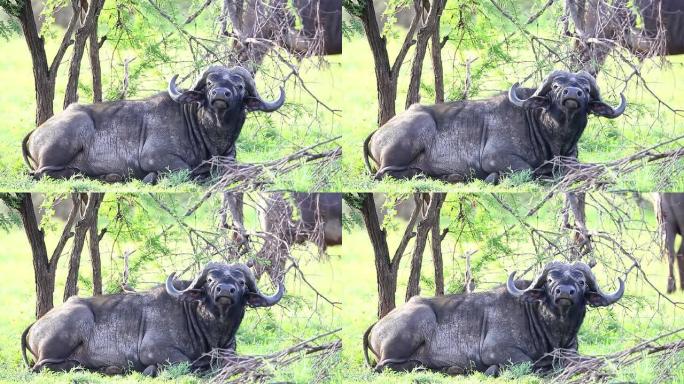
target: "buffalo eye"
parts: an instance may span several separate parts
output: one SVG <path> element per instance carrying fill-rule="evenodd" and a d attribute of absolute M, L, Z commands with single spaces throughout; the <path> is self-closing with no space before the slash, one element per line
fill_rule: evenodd
<path fill-rule="evenodd" d="M 547 282 L 550 283 L 554 282 L 553 281 L 553 279 L 549 278 L 548 278 Z"/>
<path fill-rule="evenodd" d="M 211 87 L 213 84 L 213 82 L 209 80 L 208 79 L 206 83 L 208 87 Z"/>
<path fill-rule="evenodd" d="M 243 287 L 245 285 L 245 281 L 241 280 L 240 283 Z"/>
<path fill-rule="evenodd" d="M 585 284 L 585 282 L 581 280 L 580 279 L 579 284 L 580 286 L 584 286 Z"/>
<path fill-rule="evenodd" d="M 556 90 L 560 87 L 559 86 L 557 83 L 554 83 L 552 86 L 553 89 Z"/>
<path fill-rule="evenodd" d="M 213 282 L 213 278 L 209 277 L 207 278 L 207 282 L 211 284 Z"/>

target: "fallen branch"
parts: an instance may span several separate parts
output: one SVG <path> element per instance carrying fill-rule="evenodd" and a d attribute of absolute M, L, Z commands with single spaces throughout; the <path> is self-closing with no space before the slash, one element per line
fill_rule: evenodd
<path fill-rule="evenodd" d="M 257 190 L 263 190 L 274 183 L 277 178 L 281 177 L 306 164 L 314 164 L 320 169 L 324 169 L 341 157 L 342 151 L 339 146 L 333 149 L 324 151 L 316 151 L 317 148 L 341 138 L 336 137 L 331 139 L 306 147 L 282 158 L 261 163 L 238 163 L 234 158 L 222 157 L 215 157 L 203 164 L 211 167 L 212 171 L 218 174 L 207 192 L 241 192 Z M 319 189 L 322 185 L 313 185 L 312 189 Z"/>
<path fill-rule="evenodd" d="M 680 364 L 683 359 L 676 360 L 675 365 L 671 361 L 674 355 L 684 350 L 684 339 L 665 344 L 655 343 L 658 341 L 684 331 L 684 327 L 676 330 L 642 342 L 631 348 L 602 356 L 581 356 L 575 351 L 563 349 L 554 351 L 546 356 L 554 358 L 554 364 L 558 363 L 564 368 L 553 375 L 550 382 L 568 384 L 592 382 L 606 382 L 614 379 L 618 372 L 646 358 L 656 357 L 662 362 L 670 360 L 670 364 L 658 364 L 661 379 L 666 379 L 670 372 Z"/>
<path fill-rule="evenodd" d="M 251 356 L 241 356 L 236 354 L 234 350 L 224 349 L 217 349 L 202 357 L 210 357 L 212 364 L 211 383 L 259 383 L 272 382 L 276 373 L 286 367 L 305 358 L 315 357 L 317 361 L 315 367 L 319 371 L 331 368 L 334 363 L 329 361 L 342 349 L 342 343 L 340 339 L 324 344 L 314 342 L 338 332 L 342 329 L 337 329 L 303 341 L 293 346 L 272 354 Z M 322 381 L 326 379 L 326 375 L 319 372 L 315 381 Z"/>
<path fill-rule="evenodd" d="M 640 151 L 632 155 L 606 163 L 579 163 L 575 158 L 557 157 L 547 163 L 546 166 L 552 165 L 553 169 L 562 171 L 562 178 L 556 182 L 549 192 L 551 194 L 561 191 L 568 192 L 585 192 L 599 190 L 608 190 L 620 179 L 646 165 L 661 164 L 665 165 L 674 163 L 684 157 L 684 148 L 661 152 L 655 149 L 684 138 L 681 136 L 665 143 L 660 143 L 652 147 Z M 658 185 L 655 190 L 666 190 L 668 185 Z"/>

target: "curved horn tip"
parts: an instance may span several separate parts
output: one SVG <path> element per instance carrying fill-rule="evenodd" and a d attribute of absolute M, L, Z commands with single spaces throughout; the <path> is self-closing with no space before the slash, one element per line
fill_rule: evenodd
<path fill-rule="evenodd" d="M 173 297 L 177 298 L 181 296 L 182 292 L 176 289 L 173 283 L 175 279 L 176 272 L 172 272 L 167 278 L 166 280 L 165 287 L 166 292 Z"/>
<path fill-rule="evenodd" d="M 508 293 L 515 297 L 520 297 L 523 293 L 523 291 L 519 289 L 515 286 L 515 282 L 514 280 L 516 272 L 514 271 L 509 274 L 509 275 L 506 286 L 507 288 Z"/>
<path fill-rule="evenodd" d="M 278 109 L 284 104 L 285 100 L 285 92 L 283 87 L 282 86 L 278 89 L 280 89 L 280 94 L 278 99 L 274 101 L 270 102 L 262 101 L 261 104 L 262 104 L 258 109 L 265 112 L 272 112 Z"/>
<path fill-rule="evenodd" d="M 519 107 L 523 107 L 524 101 L 517 96 L 517 88 L 521 85 L 517 82 L 511 86 L 511 87 L 508 92 L 508 98 L 511 103 Z"/>
<path fill-rule="evenodd" d="M 174 101 L 178 101 L 182 94 L 177 88 L 176 81 L 179 75 L 175 74 L 169 81 L 168 88 L 167 86 L 167 91 L 169 95 Z"/>
<path fill-rule="evenodd" d="M 281 300 L 284 295 L 285 289 L 284 285 L 281 280 L 278 283 L 278 288 L 276 293 L 270 296 L 268 296 L 262 295 L 264 299 L 266 304 L 265 306 L 271 306 L 276 304 Z"/>

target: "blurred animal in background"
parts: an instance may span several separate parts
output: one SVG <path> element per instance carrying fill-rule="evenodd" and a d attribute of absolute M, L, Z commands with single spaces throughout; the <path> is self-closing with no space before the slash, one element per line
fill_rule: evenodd
<path fill-rule="evenodd" d="M 669 269 L 668 273 L 667 292 L 672 294 L 676 289 L 676 283 L 674 273 L 674 264 L 676 258 L 678 268 L 680 283 L 680 289 L 684 291 L 684 193 L 659 193 L 654 195 L 654 206 L 659 227 L 663 236 L 664 249 L 667 255 Z M 676 241 L 678 235 L 680 239 L 679 247 L 676 247 Z"/>

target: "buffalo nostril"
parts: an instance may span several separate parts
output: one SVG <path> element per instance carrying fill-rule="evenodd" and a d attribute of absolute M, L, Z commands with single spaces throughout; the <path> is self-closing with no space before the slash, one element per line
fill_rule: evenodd
<path fill-rule="evenodd" d="M 578 91 L 577 94 L 577 96 L 581 97 L 583 95 L 582 91 Z"/>
<path fill-rule="evenodd" d="M 574 295 L 575 294 L 575 290 L 573 289 L 570 290 L 570 295 Z"/>
<path fill-rule="evenodd" d="M 221 288 L 219 287 L 216 288 L 218 294 L 219 293 L 221 292 Z"/>
<path fill-rule="evenodd" d="M 235 288 L 230 288 L 230 292 L 231 294 L 235 293 Z"/>
<path fill-rule="evenodd" d="M 230 96 L 230 92 L 229 91 L 225 91 L 224 94 L 225 96 L 229 97 Z"/>
<path fill-rule="evenodd" d="M 558 287 L 555 291 L 556 294 L 560 294 L 561 291 Z"/>
<path fill-rule="evenodd" d="M 563 92 L 563 95 L 567 95 L 569 92 L 566 88 Z"/>

